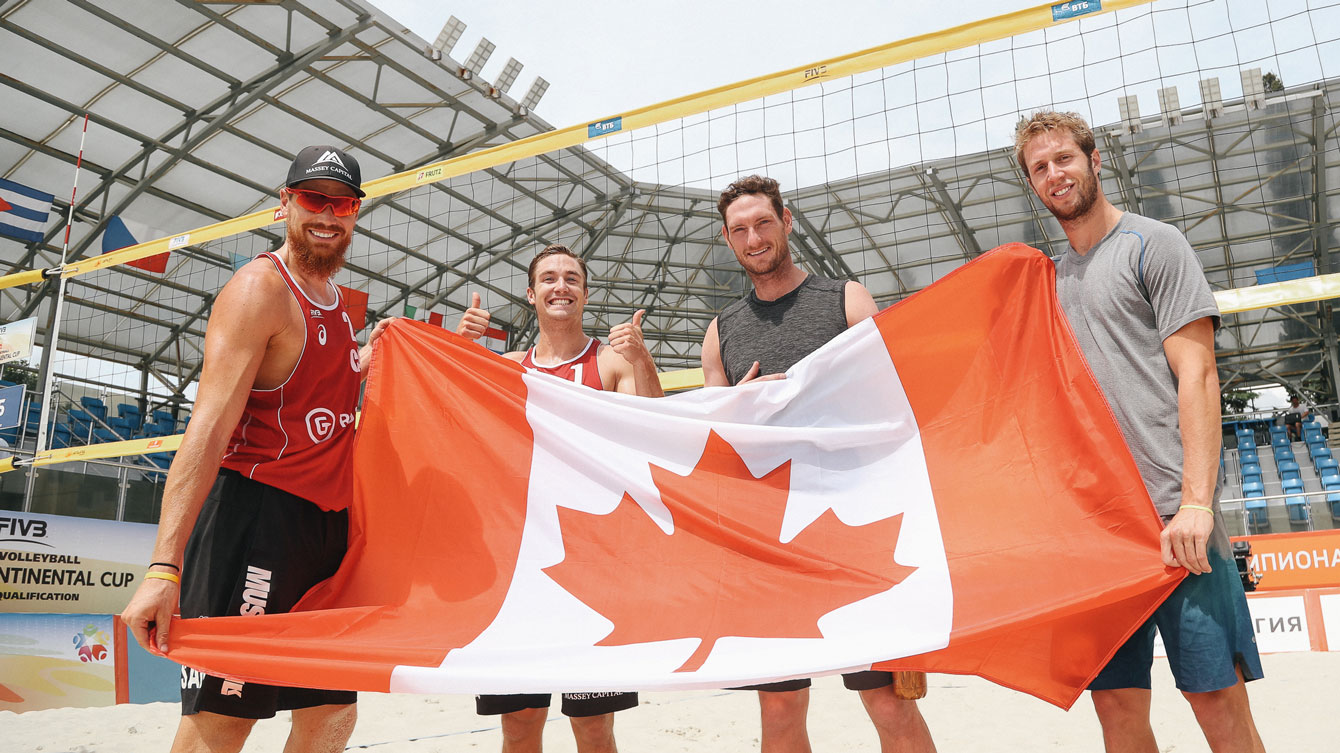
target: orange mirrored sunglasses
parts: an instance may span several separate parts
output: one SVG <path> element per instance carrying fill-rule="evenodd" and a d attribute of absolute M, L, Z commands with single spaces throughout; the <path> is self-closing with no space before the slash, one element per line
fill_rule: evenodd
<path fill-rule="evenodd" d="M 286 188 L 287 191 L 302 208 L 310 212 L 321 213 L 326 207 L 330 207 L 335 217 L 347 217 L 357 213 L 361 204 L 361 198 L 350 196 L 330 196 L 313 190 L 290 188 Z"/>

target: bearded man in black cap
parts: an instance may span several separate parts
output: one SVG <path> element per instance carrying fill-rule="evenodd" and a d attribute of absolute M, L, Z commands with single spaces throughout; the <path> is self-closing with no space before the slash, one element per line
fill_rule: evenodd
<path fill-rule="evenodd" d="M 193 416 L 167 477 L 152 564 L 121 617 L 143 647 L 168 650 L 170 620 L 179 605 L 182 618 L 286 613 L 309 588 L 335 573 L 346 551 L 354 414 L 363 370 L 387 319 L 378 324 L 361 350 L 332 277 L 344 262 L 363 194 L 358 162 L 335 146 L 310 146 L 298 153 L 279 196 L 286 223 L 286 243 L 243 266 L 220 291 L 206 329 L 204 359 Z M 183 716 L 172 751 L 240 751 L 256 719 L 273 717 L 279 709 L 292 710 L 292 727 L 286 751 L 342 751 L 354 727 L 356 693 L 269 686 L 182 669 Z"/>

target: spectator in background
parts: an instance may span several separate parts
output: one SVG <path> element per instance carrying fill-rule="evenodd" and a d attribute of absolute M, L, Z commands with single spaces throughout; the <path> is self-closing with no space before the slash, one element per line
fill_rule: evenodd
<path fill-rule="evenodd" d="M 1286 431 L 1291 442 L 1301 441 L 1302 437 L 1301 425 L 1313 412 L 1313 406 L 1309 403 L 1301 402 L 1298 394 L 1294 394 L 1289 397 L 1290 405 L 1284 417 Z"/>

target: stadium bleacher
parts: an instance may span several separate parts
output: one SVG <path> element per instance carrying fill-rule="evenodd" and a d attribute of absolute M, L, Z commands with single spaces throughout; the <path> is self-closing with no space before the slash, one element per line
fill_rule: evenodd
<path fill-rule="evenodd" d="M 1334 522 L 1328 525 L 1340 524 L 1340 470 L 1319 424 L 1314 419 L 1302 424 L 1302 441 L 1291 442 L 1284 426 L 1264 424 L 1253 430 L 1238 422 L 1226 422 L 1224 426 L 1225 445 L 1224 462 L 1226 481 L 1222 499 L 1241 499 L 1242 530 L 1252 534 L 1307 530 L 1317 527 L 1319 515 L 1325 512 Z M 1271 451 L 1263 455 L 1258 448 L 1267 443 Z M 1229 438 L 1236 439 L 1236 447 L 1231 446 Z"/>

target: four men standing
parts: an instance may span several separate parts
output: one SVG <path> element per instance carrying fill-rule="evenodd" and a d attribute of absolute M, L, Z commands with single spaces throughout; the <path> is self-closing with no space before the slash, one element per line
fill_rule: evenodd
<path fill-rule="evenodd" d="M 183 617 L 287 611 L 310 586 L 335 572 L 344 553 L 350 485 L 347 477 L 359 380 L 383 321 L 360 352 L 331 278 L 344 259 L 362 195 L 356 161 L 334 147 L 308 147 L 294 161 L 281 196 L 288 230 L 285 246 L 245 266 L 221 292 L 207 330 L 205 361 L 193 420 L 169 475 L 152 567 L 123 616 L 139 642 L 165 648 L 168 622 L 180 601 Z M 1173 227 L 1116 209 L 1104 196 L 1097 175 L 1102 162 L 1087 125 L 1075 115 L 1045 112 L 1019 124 L 1015 154 L 1031 186 L 1068 235 L 1069 249 L 1056 259 L 1058 299 L 1137 461 L 1143 479 L 1166 525 L 1162 537 L 1165 563 L 1192 573 L 1146 625 L 1125 644 L 1091 686 L 1108 753 L 1157 751 L 1148 717 L 1154 626 L 1161 632 L 1178 685 L 1190 703 L 1213 751 L 1262 751 L 1242 683 L 1262 676 L 1246 605 L 1219 511 L 1219 396 L 1213 337 L 1219 313 L 1193 250 Z M 705 331 L 701 353 L 705 385 L 726 386 L 773 379 L 847 328 L 877 313 L 876 301 L 860 283 L 819 278 L 795 266 L 788 243 L 793 221 L 775 180 L 753 175 L 733 183 L 720 196 L 723 237 L 754 286 L 744 298 L 726 307 Z M 609 346 L 587 336 L 581 328 L 589 281 L 585 260 L 557 244 L 538 253 L 528 269 L 527 300 L 535 306 L 540 335 L 533 349 L 505 354 L 528 368 L 596 388 L 654 397 L 662 390 L 641 330 L 642 311 L 611 329 Z M 184 672 L 183 721 L 173 750 L 239 750 L 254 720 L 293 708 L 292 750 L 341 750 L 355 721 L 353 693 L 274 688 Z M 889 672 L 857 672 L 843 678 L 860 696 L 877 730 L 882 751 L 934 751 L 934 742 L 915 702 L 898 698 Z M 808 680 L 759 686 L 764 753 L 807 752 Z M 636 693 L 565 694 L 563 704 L 582 752 L 614 751 L 613 712 L 638 704 Z M 479 696 L 478 713 L 503 715 L 504 752 L 538 751 L 550 698 L 546 696 Z M 482 336 L 490 320 L 476 293 L 456 332 L 472 340 Z"/>

